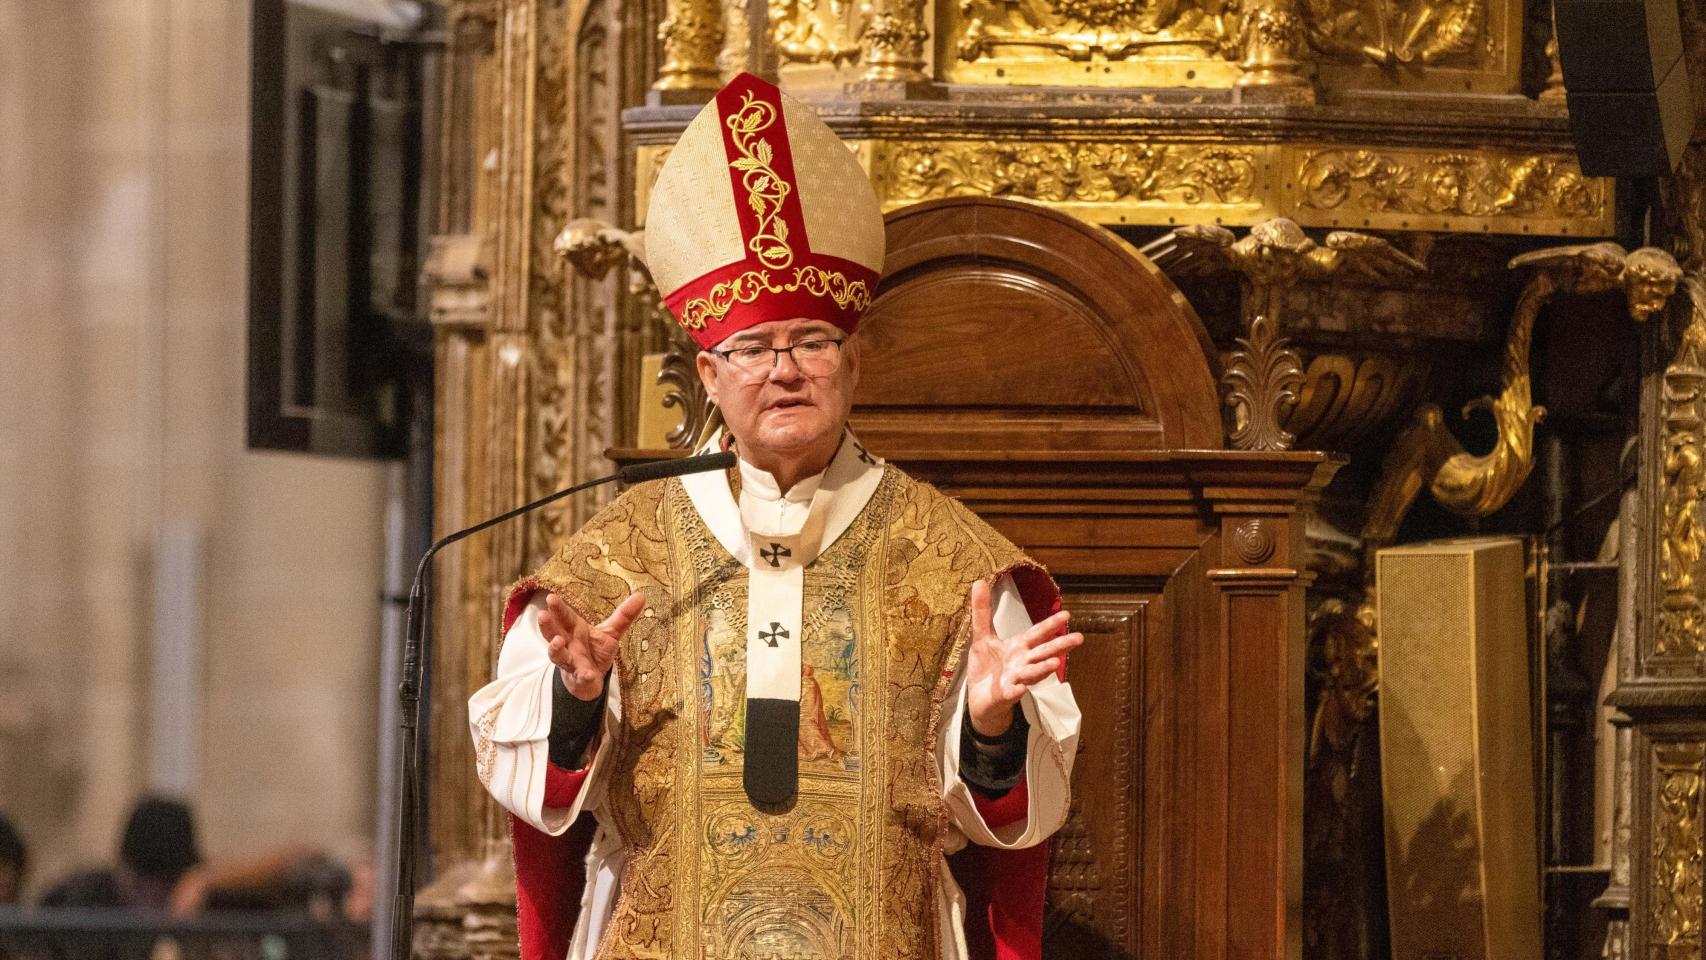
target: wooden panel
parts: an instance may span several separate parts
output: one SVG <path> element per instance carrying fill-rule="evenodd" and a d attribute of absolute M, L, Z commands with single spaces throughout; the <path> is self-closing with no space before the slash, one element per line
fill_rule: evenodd
<path fill-rule="evenodd" d="M 1054 840 L 1045 933 L 1045 955 L 1087 958 L 1121 958 L 1137 955 L 1141 897 L 1139 868 L 1144 822 L 1140 814 L 1144 765 L 1143 709 L 1144 663 L 1159 620 L 1159 593 L 1133 584 L 1099 584 L 1067 579 L 1063 583 L 1065 606 L 1074 612 L 1073 627 L 1085 633 L 1086 643 L 1070 658 L 1069 675 L 1083 718 L 1075 769 L 1097 773 L 1077 776 L 1070 817 Z"/>
<path fill-rule="evenodd" d="M 996 449 L 1006 451 L 1219 449 L 1223 442 L 1213 367 L 1215 354 L 1200 321 L 1177 289 L 1151 262 L 1110 232 L 1036 205 L 984 198 L 958 198 L 909 207 L 888 215 L 888 252 L 882 289 L 860 325 L 866 355 L 853 420 L 867 443 L 893 458 L 919 451 Z"/>

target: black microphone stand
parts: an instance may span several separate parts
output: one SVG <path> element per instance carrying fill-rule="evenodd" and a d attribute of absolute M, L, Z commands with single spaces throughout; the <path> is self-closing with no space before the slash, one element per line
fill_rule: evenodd
<path fill-rule="evenodd" d="M 737 460 L 734 453 L 718 453 L 623 467 L 617 473 L 577 484 L 445 536 L 433 543 L 420 559 L 408 598 L 404 651 L 398 695 L 401 707 L 399 764 L 401 770 L 399 782 L 397 882 L 392 907 L 391 960 L 410 960 L 412 953 L 412 929 L 419 816 L 419 717 L 424 660 L 430 628 L 430 564 L 434 557 L 446 547 L 468 537 L 579 492 L 619 480 L 627 484 L 703 471 L 732 468 Z"/>

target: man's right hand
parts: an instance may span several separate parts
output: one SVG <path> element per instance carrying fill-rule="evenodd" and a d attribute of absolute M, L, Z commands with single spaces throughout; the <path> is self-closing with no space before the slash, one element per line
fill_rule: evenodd
<path fill-rule="evenodd" d="M 540 630 L 547 643 L 549 660 L 559 668 L 564 686 L 572 696 L 584 701 L 594 700 L 603 692 L 606 674 L 615 660 L 621 638 L 644 608 L 644 594 L 637 591 L 625 599 L 604 622 L 591 625 L 554 594 L 548 594 L 547 607 L 540 617 Z"/>

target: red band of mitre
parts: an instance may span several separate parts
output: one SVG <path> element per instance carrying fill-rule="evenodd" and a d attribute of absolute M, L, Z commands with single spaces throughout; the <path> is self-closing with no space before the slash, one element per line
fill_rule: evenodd
<path fill-rule="evenodd" d="M 778 320 L 811 319 L 827 321 L 851 335 L 876 291 L 879 273 L 852 261 L 822 254 L 804 253 L 788 268 L 771 269 L 747 260 L 729 264 L 691 281 L 666 297 L 666 305 L 699 346 L 708 350 L 736 333 L 765 322 Z"/>

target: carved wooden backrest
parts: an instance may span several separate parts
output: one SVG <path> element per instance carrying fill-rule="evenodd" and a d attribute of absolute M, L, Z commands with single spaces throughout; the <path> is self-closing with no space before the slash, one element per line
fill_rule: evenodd
<path fill-rule="evenodd" d="M 1189 304 L 1153 265 L 1108 231 L 1034 205 L 979 197 L 926 203 L 889 214 L 886 279 L 862 326 L 863 370 L 852 419 L 870 447 L 960 498 L 1052 570 L 1087 641 L 1069 668 L 1083 720 L 1071 820 L 1054 841 L 1045 955 L 1080 957 L 1296 957 L 1296 893 L 1300 884 L 1302 724 L 1302 510 L 1333 470 L 1320 454 L 1250 454 L 1224 451 L 1211 345 Z"/>
<path fill-rule="evenodd" d="M 884 282 L 860 327 L 867 355 L 879 360 L 867 365 L 857 399 L 859 425 L 867 440 L 899 453 L 912 449 L 1092 450 L 1209 449 L 1223 446 L 1214 378 L 1207 358 L 1214 355 L 1202 325 L 1180 292 L 1155 266 L 1112 233 L 1039 206 L 980 197 L 918 204 L 889 214 Z"/>

